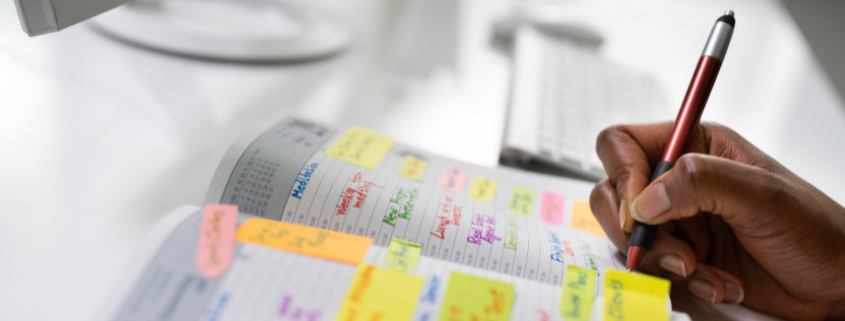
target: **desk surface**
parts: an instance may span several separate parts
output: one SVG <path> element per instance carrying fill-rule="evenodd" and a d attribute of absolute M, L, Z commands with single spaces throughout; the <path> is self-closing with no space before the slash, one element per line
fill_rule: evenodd
<path fill-rule="evenodd" d="M 416 89 L 397 94 L 389 64 L 391 31 L 398 8 L 396 1 L 358 0 L 340 4 L 324 1 L 311 2 L 339 15 L 357 35 L 355 47 L 338 57 L 308 64 L 249 66 L 196 61 L 144 51 L 102 37 L 82 24 L 55 34 L 30 39 L 20 30 L 13 2 L 0 3 L 0 143 L 3 162 L 0 173 L 0 255 L 6 263 L 0 266 L 0 319 L 89 319 L 124 263 L 154 223 L 168 211 L 182 204 L 200 204 L 212 175 L 224 151 L 239 136 L 262 120 L 293 112 L 332 125 L 363 124 L 433 152 L 474 163 L 495 167 L 502 130 L 508 75 L 507 59 L 486 48 L 484 19 L 505 8 L 504 4 L 464 7 L 461 19 L 468 19 L 457 39 L 465 46 L 455 59 L 456 74 L 438 71 L 430 76 L 440 86 L 451 81 L 458 83 L 461 92 L 445 87 Z M 778 4 L 761 1 L 732 5 L 738 16 L 737 33 L 704 118 L 727 124 L 838 201 L 845 204 L 845 175 L 838 163 L 845 157 L 845 142 L 833 137 L 845 137 L 845 108 L 821 70 L 788 14 Z M 663 69 L 660 57 L 628 55 L 633 37 L 616 24 L 602 24 L 598 19 L 593 22 L 609 38 L 604 51 L 611 58 L 658 71 L 670 101 L 679 101 L 693 66 L 684 61 Z M 687 30 L 704 38 L 717 15 L 728 5 L 715 1 L 671 9 L 680 12 L 708 9 L 714 13 L 679 24 L 700 26 Z M 699 38 L 656 42 L 666 55 L 698 57 L 703 40 Z M 595 8 L 581 8 L 583 16 L 615 16 L 633 9 L 599 2 Z M 637 10 L 667 6 L 681 6 L 670 1 L 642 1 Z"/>

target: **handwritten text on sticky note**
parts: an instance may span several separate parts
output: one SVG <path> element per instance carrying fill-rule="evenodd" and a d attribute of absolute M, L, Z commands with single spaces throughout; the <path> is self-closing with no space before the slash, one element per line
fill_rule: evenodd
<path fill-rule="evenodd" d="M 560 225 L 563 221 L 565 200 L 564 196 L 548 192 L 544 192 L 542 197 L 540 211 L 540 217 L 550 225 Z"/>
<path fill-rule="evenodd" d="M 204 210 L 197 249 L 195 255 L 195 265 L 207 279 L 212 280 L 216 278 L 224 272 L 231 264 L 234 248 L 236 223 L 238 212 L 238 205 L 212 204 L 206 204 Z"/>
<path fill-rule="evenodd" d="M 423 176 L 429 165 L 428 162 L 418 158 L 412 155 L 407 155 L 404 159 L 397 171 L 401 175 L 406 178 L 416 180 L 420 180 Z"/>
<path fill-rule="evenodd" d="M 421 252 L 421 245 L 394 237 L 389 245 L 385 263 L 392 269 L 398 271 L 406 271 L 415 267 Z"/>
<path fill-rule="evenodd" d="M 364 264 L 360 264 L 341 305 L 340 310 L 335 320 L 342 321 L 360 320 L 364 321 L 375 320 L 410 320 L 424 282 L 423 278 L 403 273 L 380 268 Z"/>
<path fill-rule="evenodd" d="M 605 301 L 605 320 L 612 321 L 646 320 L 665 321 L 670 319 L 667 307 L 667 298 L 669 294 L 670 284 L 668 280 L 648 275 L 611 269 L 607 269 L 604 289 Z"/>
<path fill-rule="evenodd" d="M 569 265 L 566 270 L 562 286 L 563 291 L 560 303 L 560 313 L 566 320 L 575 321 L 586 321 L 590 319 L 590 315 L 595 292 L 595 286 L 598 273 L 572 265 Z"/>
<path fill-rule="evenodd" d="M 460 193 L 465 186 L 469 178 L 469 173 L 450 167 L 445 169 L 438 182 L 438 186 L 440 186 L 444 191 L 454 193 Z"/>
<path fill-rule="evenodd" d="M 361 262 L 373 240 L 369 238 L 321 229 L 259 218 L 250 218 L 239 227 L 236 236 L 236 240 L 242 242 L 262 245 L 284 250 L 322 257 L 348 263 L 357 264 Z"/>
<path fill-rule="evenodd" d="M 536 193 L 532 190 L 522 187 L 518 186 L 514 186 L 508 206 L 511 211 L 520 216 L 529 216 L 532 214 L 534 202 L 536 198 Z"/>
<path fill-rule="evenodd" d="M 601 226 L 592 213 L 589 204 L 585 201 L 575 199 L 574 202 L 570 223 L 570 227 L 604 237 L 607 237 Z"/>
<path fill-rule="evenodd" d="M 468 195 L 475 200 L 479 202 L 491 202 L 495 195 L 496 191 L 498 187 L 498 182 L 488 178 L 481 176 L 477 176 L 470 188 L 468 192 Z"/>
<path fill-rule="evenodd" d="M 440 315 L 440 321 L 455 320 L 479 320 L 502 321 L 509 320 L 514 296 L 514 285 L 452 271 Z"/>
<path fill-rule="evenodd" d="M 370 169 L 374 169 L 394 145 L 394 139 L 376 132 L 361 127 L 353 126 L 330 147 L 325 153 L 326 155 L 360 166 Z"/>

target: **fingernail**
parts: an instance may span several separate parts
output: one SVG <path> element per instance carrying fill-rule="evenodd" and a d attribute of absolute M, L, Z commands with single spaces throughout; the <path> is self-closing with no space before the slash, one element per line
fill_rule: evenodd
<path fill-rule="evenodd" d="M 707 281 L 700 279 L 693 279 L 689 284 L 689 291 L 694 295 L 701 299 L 714 304 L 716 297 L 716 290 L 715 286 L 711 283 Z"/>
<path fill-rule="evenodd" d="M 634 200 L 631 209 L 631 214 L 634 219 L 648 223 L 659 215 L 665 212 L 671 208 L 671 202 L 669 199 L 664 186 L 661 182 L 647 189 Z"/>
<path fill-rule="evenodd" d="M 666 255 L 660 262 L 660 266 L 665 269 L 679 276 L 683 277 L 687 277 L 687 275 L 684 262 L 681 258 L 675 255 Z"/>
<path fill-rule="evenodd" d="M 726 303 L 740 304 L 744 298 L 744 293 L 743 289 L 736 284 L 730 282 L 726 282 L 726 293 L 724 299 Z"/>
<path fill-rule="evenodd" d="M 625 213 L 625 209 L 627 208 L 627 202 L 624 198 L 620 201 L 619 210 L 619 216 L 620 226 L 621 230 L 625 231 L 625 225 L 627 217 Z"/>

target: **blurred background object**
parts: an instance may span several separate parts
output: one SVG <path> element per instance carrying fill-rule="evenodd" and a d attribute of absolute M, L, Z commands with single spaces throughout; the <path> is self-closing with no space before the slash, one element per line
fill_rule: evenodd
<path fill-rule="evenodd" d="M 834 0 L 782 0 L 792 17 L 793 17 L 826 73 L 837 88 L 840 96 L 845 98 L 845 63 L 842 58 L 845 57 L 845 38 L 842 34 L 845 29 L 845 2 Z"/>

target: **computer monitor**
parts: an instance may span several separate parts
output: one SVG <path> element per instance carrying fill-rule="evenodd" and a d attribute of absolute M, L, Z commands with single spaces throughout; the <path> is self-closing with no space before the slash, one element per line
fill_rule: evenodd
<path fill-rule="evenodd" d="M 96 16 L 103 14 L 89 22 L 93 28 L 105 35 L 140 47 L 185 56 L 219 60 L 251 62 L 267 62 L 311 59 L 334 54 L 348 47 L 351 42 L 351 34 L 332 20 L 298 4 L 283 0 L 140 0 L 123 5 L 126 0 L 15 0 L 23 30 L 31 37 L 59 31 Z"/>

